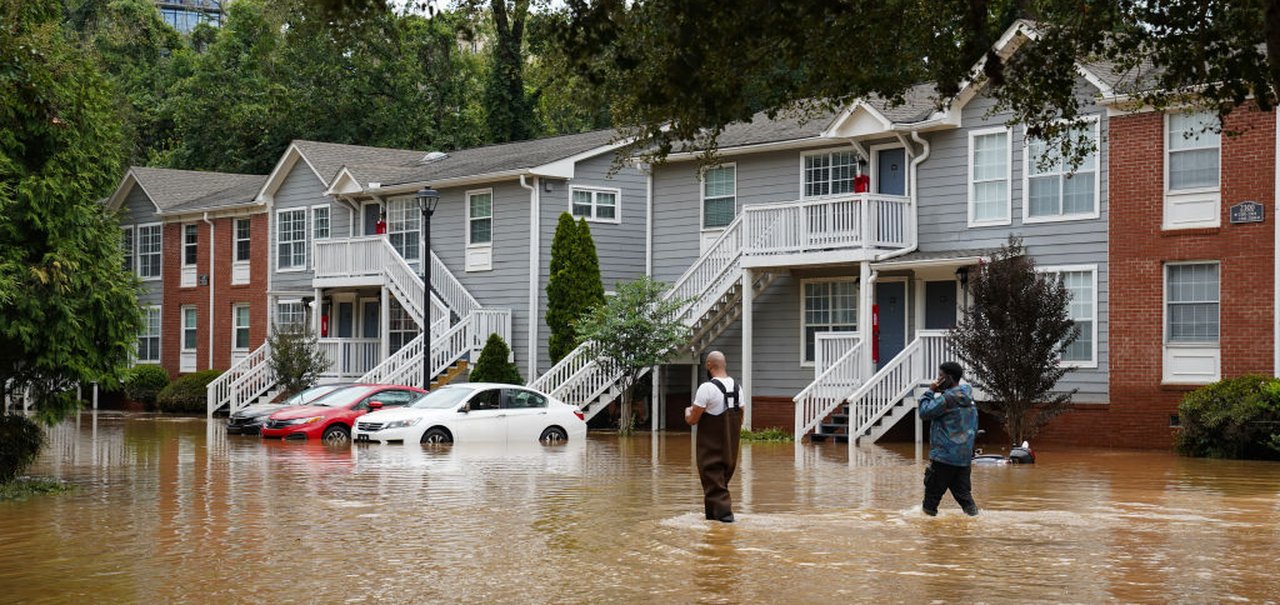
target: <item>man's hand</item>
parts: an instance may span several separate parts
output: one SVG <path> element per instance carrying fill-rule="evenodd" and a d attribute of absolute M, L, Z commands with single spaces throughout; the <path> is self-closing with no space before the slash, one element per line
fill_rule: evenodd
<path fill-rule="evenodd" d="M 941 393 L 943 390 L 941 383 L 941 379 L 936 379 L 929 387 L 931 391 Z"/>
<path fill-rule="evenodd" d="M 699 421 L 704 409 L 697 406 L 689 406 L 685 408 L 684 415 L 685 421 L 690 426 L 696 425 Z"/>

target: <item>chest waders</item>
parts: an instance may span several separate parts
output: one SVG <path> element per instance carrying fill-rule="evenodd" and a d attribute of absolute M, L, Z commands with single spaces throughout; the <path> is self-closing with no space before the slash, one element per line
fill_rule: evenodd
<path fill-rule="evenodd" d="M 742 423 L 742 405 L 740 387 L 736 382 L 732 391 L 727 390 L 719 380 L 711 379 L 711 383 L 722 393 L 726 409 L 719 415 L 712 415 L 704 412 L 697 423 L 696 454 L 700 480 L 703 488 L 706 520 L 722 520 L 732 515 L 732 506 L 728 485 L 734 474 L 738 460 L 740 434 Z"/>

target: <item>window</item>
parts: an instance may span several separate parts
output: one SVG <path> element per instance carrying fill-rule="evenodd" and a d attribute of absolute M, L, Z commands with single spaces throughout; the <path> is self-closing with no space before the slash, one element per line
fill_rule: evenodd
<path fill-rule="evenodd" d="M 194 224 L 187 224 L 183 226 L 183 266 L 192 266 L 196 265 L 198 256 L 198 226 Z"/>
<path fill-rule="evenodd" d="M 139 277 L 143 279 L 158 279 L 161 275 L 162 229 L 160 224 L 138 226 L 137 236 L 138 254 L 137 260 Z"/>
<path fill-rule="evenodd" d="M 247 304 L 236 304 L 233 309 L 233 333 L 232 346 L 233 350 L 249 350 L 250 328 L 250 306 Z"/>
<path fill-rule="evenodd" d="M 1096 310 L 1096 268 L 1092 266 L 1052 267 L 1042 269 L 1045 273 L 1058 277 L 1066 288 L 1070 296 L 1068 312 L 1069 316 L 1080 330 L 1080 337 L 1062 353 L 1062 361 L 1067 365 L 1095 367 L 1097 362 L 1096 351 L 1097 333 Z"/>
<path fill-rule="evenodd" d="M 306 315 L 305 308 L 302 302 L 299 301 L 277 302 L 276 313 L 276 325 L 282 328 L 295 327 L 304 327 L 306 322 Z"/>
<path fill-rule="evenodd" d="M 387 231 L 389 240 L 392 245 L 401 255 L 405 260 L 416 260 L 420 258 L 419 244 L 421 217 L 421 213 L 416 204 L 415 200 L 408 198 L 392 199 L 388 204 L 388 214 Z"/>
<path fill-rule="evenodd" d="M 304 268 L 306 263 L 306 209 L 296 209 L 278 212 L 277 222 L 278 270 L 296 270 Z"/>
<path fill-rule="evenodd" d="M 195 351 L 197 347 L 198 330 L 197 325 L 197 311 L 195 307 L 191 306 L 183 306 L 182 311 L 182 352 L 189 352 Z"/>
<path fill-rule="evenodd" d="M 706 169 L 703 175 L 703 182 L 702 229 L 719 229 L 728 226 L 734 219 L 736 212 L 736 165 L 727 165 Z"/>
<path fill-rule="evenodd" d="M 330 209 L 328 206 L 314 206 L 312 209 L 312 236 L 314 240 L 329 239 L 331 232 Z"/>
<path fill-rule="evenodd" d="M 468 406 L 471 411 L 488 410 L 496 410 L 501 408 L 501 389 L 488 389 L 490 390 L 481 391 L 469 400 Z"/>
<path fill-rule="evenodd" d="M 245 219 L 236 219 L 234 225 L 234 262 L 248 262 L 250 258 L 251 219 L 243 218 Z"/>
<path fill-rule="evenodd" d="M 417 336 L 419 332 L 417 324 L 405 309 L 393 298 L 390 305 L 389 320 L 389 339 L 390 351 L 393 353 L 399 350 Z"/>
<path fill-rule="evenodd" d="M 619 190 L 589 189 L 574 187 L 571 190 L 571 211 L 574 217 L 584 217 L 588 220 L 607 222 L 618 222 L 618 202 Z"/>
<path fill-rule="evenodd" d="M 832 152 L 804 156 L 804 197 L 813 197 L 851 193 L 854 189 L 855 167 L 856 160 L 853 151 L 836 151 Z"/>
<path fill-rule="evenodd" d="M 969 142 L 970 169 L 969 204 L 969 226 L 1008 224 L 1010 220 L 1010 187 L 1009 134 L 1007 128 L 999 128 L 971 132 Z"/>
<path fill-rule="evenodd" d="M 137 361 L 144 363 L 158 363 L 160 359 L 161 317 L 161 307 L 157 306 L 143 307 L 144 320 L 142 332 L 138 335 Z"/>
<path fill-rule="evenodd" d="M 1215 262 L 1172 264 L 1166 266 L 1166 342 L 1217 345 L 1219 338 L 1219 264 Z"/>
<path fill-rule="evenodd" d="M 124 270 L 129 273 L 135 272 L 134 263 L 134 230 L 132 226 L 122 227 L 122 234 L 121 245 L 123 257 L 122 265 Z"/>
<path fill-rule="evenodd" d="M 467 193 L 468 203 L 468 230 L 467 245 L 492 244 L 492 219 L 493 215 L 492 202 L 492 192 L 487 190 L 479 192 L 471 192 Z"/>
<path fill-rule="evenodd" d="M 1024 190 L 1024 219 L 1029 221 L 1098 216 L 1098 195 L 1099 189 L 1098 166 L 1098 126 L 1096 121 L 1091 125 L 1072 130 L 1066 135 L 1076 142 L 1082 134 L 1088 135 L 1095 148 L 1071 174 L 1068 162 L 1062 158 L 1056 146 L 1051 149 L 1046 141 L 1028 137 L 1024 161 L 1026 180 Z"/>
<path fill-rule="evenodd" d="M 821 332 L 844 331 L 857 331 L 857 284 L 851 280 L 839 281 L 820 281 L 804 282 L 802 294 L 803 340 L 804 363 L 813 363 L 815 356 L 816 334 Z"/>
<path fill-rule="evenodd" d="M 1171 193 L 1177 191 L 1214 188 L 1219 186 L 1220 137 L 1217 127 L 1217 118 L 1209 112 L 1169 114 L 1167 123 L 1168 189 Z"/>
<path fill-rule="evenodd" d="M 506 389 L 506 408 L 513 408 L 517 409 L 530 408 L 543 408 L 547 407 L 547 400 L 541 395 L 535 392 L 518 389 Z"/>

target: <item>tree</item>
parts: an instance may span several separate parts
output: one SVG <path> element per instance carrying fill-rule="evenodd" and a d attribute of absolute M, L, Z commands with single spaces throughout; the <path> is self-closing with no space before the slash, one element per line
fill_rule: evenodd
<path fill-rule="evenodd" d="M 523 74 L 525 59 L 523 48 L 525 25 L 530 9 L 531 0 L 491 0 L 490 5 L 495 31 L 495 38 L 492 48 L 492 58 L 485 84 L 483 99 L 490 140 L 497 143 L 524 140 L 534 137 L 537 130 L 532 104 L 524 88 Z"/>
<path fill-rule="evenodd" d="M 560 216 L 552 244 L 547 291 L 547 307 L 545 319 L 550 331 L 548 350 L 552 363 L 557 363 L 578 344 L 573 324 L 592 307 L 604 301 L 603 285 L 601 281 L 598 259 L 589 227 L 584 220 L 576 222 L 570 213 L 564 212 Z"/>
<path fill-rule="evenodd" d="M 275 375 L 277 385 L 285 391 L 286 396 L 297 393 L 314 385 L 322 373 L 331 366 L 331 361 L 319 349 L 318 340 L 314 332 L 300 325 L 273 326 L 269 339 L 272 369 Z"/>
<path fill-rule="evenodd" d="M 591 342 L 598 362 L 606 364 L 620 373 L 618 384 L 622 391 L 620 431 L 625 434 L 631 432 L 633 388 L 642 374 L 652 367 L 666 363 L 683 347 L 689 344 L 690 330 L 679 318 L 679 312 L 688 301 L 664 298 L 667 285 L 645 276 L 635 281 L 619 285 L 615 296 L 594 307 L 574 325 L 580 339 Z"/>
<path fill-rule="evenodd" d="M 470 382 L 482 382 L 523 385 L 524 382 L 515 363 L 510 361 L 510 350 L 504 339 L 496 333 L 492 333 L 488 338 L 476 364 L 470 375 Z"/>
<path fill-rule="evenodd" d="M 1135 104 L 1161 108 L 1188 102 L 1224 113 L 1251 102 L 1270 110 L 1280 89 L 1280 0 L 1112 0 L 1092 3 L 1075 0 L 966 0 L 945 3 L 896 0 L 865 2 L 742 0 L 730 3 L 678 1 L 566 0 L 571 25 L 560 30 L 561 41 L 580 75 L 611 95 L 615 123 L 660 157 L 688 142 L 713 150 L 716 136 L 729 123 L 749 120 L 754 114 L 842 107 L 859 98 L 877 97 L 897 102 L 919 82 L 935 83 L 938 105 L 953 97 L 966 81 L 987 82 L 1000 108 L 1008 108 L 1032 135 L 1059 141 L 1073 159 L 1087 150 L 1072 150 L 1071 126 L 1078 126 L 1077 63 L 1108 62 L 1132 84 L 1117 92 L 1136 94 Z M 1019 17 L 1035 21 L 1038 40 L 1005 59 L 992 46 Z"/>
<path fill-rule="evenodd" d="M 1071 397 L 1076 391 L 1054 391 L 1058 382 L 1071 368 L 1060 363 L 1063 352 L 1079 337 L 1080 332 L 1069 316 L 1070 294 L 1060 279 L 1036 271 L 1034 261 L 1027 255 L 1020 239 L 1012 235 L 989 262 L 983 265 L 969 283 L 974 300 L 948 337 L 972 381 L 988 393 L 992 400 L 978 403 L 983 410 L 995 415 L 1016 443 L 1030 438 L 1052 418 L 1069 410 Z"/>
<path fill-rule="evenodd" d="M 112 190 L 122 165 L 123 138 L 109 83 L 97 72 L 91 55 L 78 48 L 62 25 L 61 3 L 55 0 L 0 0 L 0 57 L 5 57 L 0 92 L 0 389 L 0 402 L 10 393 L 29 391 L 40 421 L 52 425 L 80 405 L 74 396 L 76 385 L 91 382 L 118 383 L 134 349 L 142 321 L 137 280 L 123 267 L 118 224 L 97 201 Z"/>

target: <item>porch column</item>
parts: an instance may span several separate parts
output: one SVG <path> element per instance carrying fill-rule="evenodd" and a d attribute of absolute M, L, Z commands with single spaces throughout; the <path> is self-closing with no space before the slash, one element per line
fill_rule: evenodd
<path fill-rule="evenodd" d="M 874 347 L 872 325 L 872 308 L 875 300 L 874 289 L 874 276 L 869 263 L 864 261 L 860 265 L 859 293 L 860 301 L 858 310 L 859 316 L 858 323 L 860 336 L 863 340 L 864 362 L 863 375 L 867 377 L 873 376 L 875 372 L 875 364 L 871 353 Z"/>
<path fill-rule="evenodd" d="M 390 305 L 388 288 L 384 285 L 380 290 L 380 325 L 379 329 L 380 341 L 380 361 L 386 360 L 390 355 L 389 328 L 390 328 L 389 313 Z M 428 297 L 426 308 L 424 312 L 425 317 L 424 321 L 429 325 L 430 321 L 430 302 Z"/>
<path fill-rule="evenodd" d="M 314 334 L 318 337 L 322 336 L 321 331 L 323 308 L 323 292 L 321 288 L 316 288 L 314 292 L 312 320 Z"/>
<path fill-rule="evenodd" d="M 650 370 L 651 391 L 650 396 L 650 411 L 649 413 L 651 433 L 657 434 L 659 424 L 658 413 L 659 409 L 658 396 L 660 390 L 659 377 L 661 366 L 653 366 Z"/>
<path fill-rule="evenodd" d="M 743 410 L 743 428 L 749 430 L 753 426 L 751 421 L 753 405 L 751 389 L 752 381 L 753 339 L 754 270 L 744 268 L 742 276 L 742 313 L 741 317 L 742 325 L 742 369 L 740 377 L 742 397 L 747 404 Z"/>
<path fill-rule="evenodd" d="M 97 411 L 98 407 L 99 391 L 99 386 L 97 382 L 94 382 L 92 392 L 92 409 Z"/>
<path fill-rule="evenodd" d="M 926 311 L 927 299 L 924 279 L 920 277 L 916 277 L 913 281 L 914 289 L 914 294 L 911 298 L 914 304 L 915 325 L 911 333 L 914 334 L 923 329 L 926 321 Z M 909 343 L 913 338 L 908 338 Z"/>

